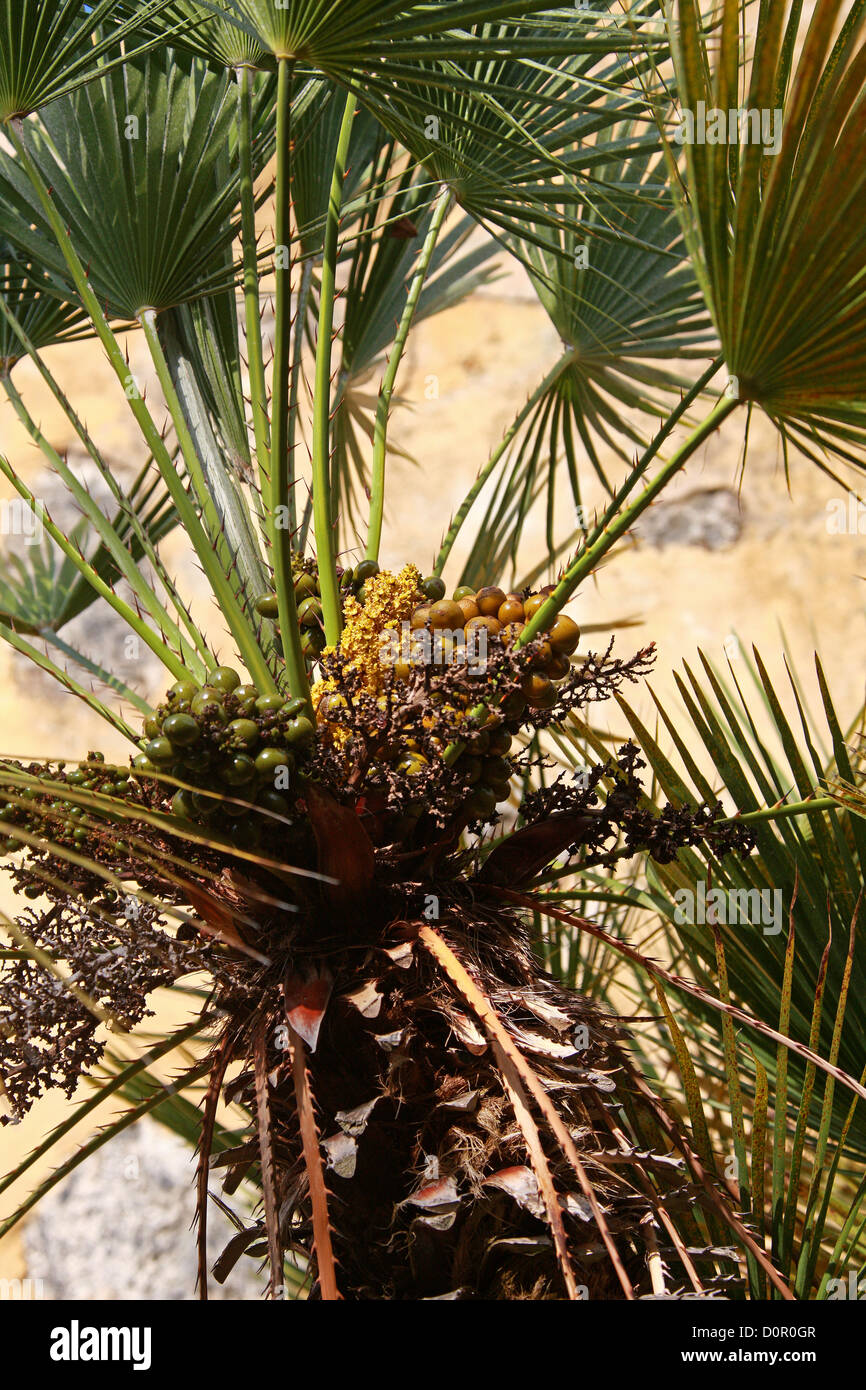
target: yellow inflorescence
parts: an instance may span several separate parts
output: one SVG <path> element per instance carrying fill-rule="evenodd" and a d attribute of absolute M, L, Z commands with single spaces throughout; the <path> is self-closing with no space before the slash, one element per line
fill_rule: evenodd
<path fill-rule="evenodd" d="M 366 689 L 373 695 L 380 695 L 385 688 L 388 666 L 382 662 L 383 633 L 390 629 L 398 631 L 401 623 L 410 619 L 414 610 L 423 599 L 420 583 L 421 575 L 415 564 L 408 564 L 396 575 L 386 569 L 367 579 L 364 585 L 364 601 L 363 607 L 353 595 L 346 598 L 344 605 L 344 626 L 339 645 L 340 653 L 349 660 L 350 668 L 361 674 Z M 336 688 L 333 679 L 316 682 L 311 693 L 316 708 L 325 693 Z M 333 654 L 334 648 L 327 648 L 323 654 L 324 658 Z"/>

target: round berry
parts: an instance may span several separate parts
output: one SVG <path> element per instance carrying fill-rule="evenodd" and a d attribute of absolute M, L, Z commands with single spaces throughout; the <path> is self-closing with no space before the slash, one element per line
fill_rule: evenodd
<path fill-rule="evenodd" d="M 481 615 L 471 619 L 465 624 L 464 631 L 467 638 L 470 638 L 471 634 L 485 628 L 489 635 L 496 635 L 501 632 L 502 626 L 496 617 L 487 615 Z M 477 641 L 479 639 L 475 638 L 473 640 Z"/>
<path fill-rule="evenodd" d="M 149 739 L 145 745 L 144 752 L 153 764 L 164 764 L 169 763 L 173 760 L 175 753 L 171 743 L 168 738 L 162 736 Z"/>
<path fill-rule="evenodd" d="M 236 690 L 241 684 L 240 676 L 234 669 L 223 666 L 218 666 L 208 673 L 206 680 L 206 685 L 226 693 L 230 693 Z"/>
<path fill-rule="evenodd" d="M 238 754 L 231 757 L 220 766 L 219 773 L 221 778 L 229 787 L 240 787 L 252 780 L 255 775 L 255 765 L 252 759 L 244 754 Z"/>
<path fill-rule="evenodd" d="M 471 819 L 486 820 L 494 813 L 497 804 L 495 793 L 487 786 L 477 786 L 466 803 L 465 810 Z"/>
<path fill-rule="evenodd" d="M 379 565 L 375 560 L 369 559 L 365 559 L 358 564 L 354 569 L 353 578 L 355 584 L 360 584 L 379 573 Z"/>
<path fill-rule="evenodd" d="M 530 708 L 543 709 L 550 708 L 556 701 L 556 691 L 548 676 L 539 672 L 532 672 L 524 677 L 521 683 L 521 687 Z"/>
<path fill-rule="evenodd" d="M 512 745 L 512 740 L 511 736 L 505 728 L 501 725 L 496 728 L 491 730 L 489 734 L 489 754 L 503 757 L 509 753 Z"/>
<path fill-rule="evenodd" d="M 568 673 L 570 669 L 570 662 L 568 656 L 559 652 L 553 652 L 551 658 L 546 667 L 546 673 L 551 679 L 555 681 L 563 679 Z"/>
<path fill-rule="evenodd" d="M 525 617 L 524 605 L 518 596 L 509 595 L 499 608 L 497 615 L 500 622 L 504 625 L 523 622 Z"/>
<path fill-rule="evenodd" d="M 256 806 L 267 812 L 286 817 L 289 813 L 289 805 L 285 797 L 273 788 L 264 786 L 256 795 Z"/>
<path fill-rule="evenodd" d="M 279 612 L 278 599 L 276 593 L 265 593 L 256 598 L 254 605 L 255 610 L 259 616 L 270 619 L 278 618 Z"/>
<path fill-rule="evenodd" d="M 432 603 L 429 609 L 429 621 L 433 628 L 452 630 L 462 628 L 465 624 L 465 619 L 462 610 L 458 604 L 452 600 L 441 599 Z"/>
<path fill-rule="evenodd" d="M 198 724 L 191 714 L 181 713 L 170 714 L 163 723 L 163 733 L 168 737 L 172 744 L 181 747 L 186 747 L 196 742 L 200 736 L 200 730 Z"/>
<path fill-rule="evenodd" d="M 318 595 L 318 584 L 315 577 L 306 571 L 302 571 L 294 580 L 294 589 L 297 600 Z"/>
<path fill-rule="evenodd" d="M 233 695 L 237 708 L 241 710 L 244 715 L 251 715 L 255 710 L 255 703 L 258 696 L 258 690 L 253 684 L 243 684 L 237 688 Z"/>
<path fill-rule="evenodd" d="M 256 711 L 260 714 L 275 713 L 283 708 L 284 702 L 284 697 L 276 693 L 270 693 L 258 696 L 255 703 Z"/>
<path fill-rule="evenodd" d="M 232 747 L 248 749 L 254 747 L 258 741 L 259 733 L 257 724 L 252 719 L 241 718 L 231 721 L 227 727 L 227 731 Z"/>
<path fill-rule="evenodd" d="M 198 718 L 205 718 L 209 720 L 217 720 L 222 723 L 226 723 L 228 718 L 223 705 L 223 692 L 211 687 L 204 687 L 192 700 L 190 706 L 190 714 Z"/>
<path fill-rule="evenodd" d="M 446 591 L 446 587 L 444 582 L 439 576 L 431 576 L 422 580 L 420 584 L 421 591 L 429 601 L 435 602 L 444 598 Z"/>
<path fill-rule="evenodd" d="M 506 594 L 501 588 L 494 586 L 489 586 L 479 589 L 475 598 L 481 616 L 497 616 L 499 609 L 506 600 Z"/>
<path fill-rule="evenodd" d="M 552 648 L 563 655 L 570 656 L 576 649 L 580 639 L 580 630 L 577 624 L 569 617 L 560 613 L 548 631 L 548 639 Z"/>
<path fill-rule="evenodd" d="M 529 596 L 524 602 L 524 609 L 526 620 L 529 621 L 547 600 L 548 595 L 537 593 Z"/>
<path fill-rule="evenodd" d="M 264 777 L 273 778 L 282 767 L 290 772 L 293 762 L 292 755 L 286 751 L 273 747 L 266 747 L 259 752 L 255 760 L 256 773 Z"/>
<path fill-rule="evenodd" d="M 306 744 L 315 736 L 314 726 L 308 717 L 300 716 L 290 720 L 285 729 L 285 738 L 290 745 L 297 744 Z"/>
<path fill-rule="evenodd" d="M 302 626 L 311 627 L 321 624 L 323 615 L 322 605 L 318 598 L 311 596 L 302 600 L 298 607 L 298 619 Z"/>
<path fill-rule="evenodd" d="M 191 794 L 182 789 L 178 789 L 172 798 L 171 805 L 171 814 L 180 819 L 189 821 L 193 819 L 195 812 Z"/>
<path fill-rule="evenodd" d="M 412 629 L 420 629 L 426 627 L 430 614 L 430 604 L 422 604 L 413 611 L 410 621 L 410 625 Z"/>
<path fill-rule="evenodd" d="M 170 703 L 175 704 L 191 701 L 199 689 L 198 684 L 191 680 L 179 680 L 170 687 L 167 693 L 167 697 Z"/>

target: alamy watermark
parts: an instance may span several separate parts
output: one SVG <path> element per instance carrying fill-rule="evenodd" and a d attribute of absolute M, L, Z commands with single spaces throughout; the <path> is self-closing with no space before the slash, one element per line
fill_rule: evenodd
<path fill-rule="evenodd" d="M 0 501 L 0 536 L 11 536 L 22 537 L 27 545 L 38 544 L 42 541 L 44 529 L 43 524 L 43 505 L 37 499 L 33 505 L 19 497 Z"/>
<path fill-rule="evenodd" d="M 395 666 L 402 663 L 409 666 L 465 664 L 470 674 L 479 674 L 487 669 L 487 629 L 483 626 L 471 628 L 468 635 L 463 629 L 442 629 L 412 628 L 409 622 L 404 620 L 398 629 L 388 628 L 379 633 L 380 649 L 379 659 L 382 666 Z"/>
<path fill-rule="evenodd" d="M 849 490 L 845 498 L 831 498 L 826 505 L 826 529 L 828 534 L 835 535 L 845 534 L 866 536 L 866 502 L 862 501 L 854 492 Z"/>
<path fill-rule="evenodd" d="M 58 1326 L 52 1329 L 49 1354 L 52 1361 L 69 1361 L 131 1362 L 134 1371 L 147 1370 L 151 1367 L 152 1345 L 152 1330 L 148 1327 L 128 1327 L 82 1326 L 74 1318 L 68 1326 Z"/>
<path fill-rule="evenodd" d="M 782 891 L 778 889 L 732 889 L 708 888 L 704 881 L 698 881 L 695 890 L 681 889 L 674 894 L 675 909 L 674 920 L 677 925 L 761 925 L 764 935 L 776 935 L 781 931 L 783 923 Z"/>
<path fill-rule="evenodd" d="M 738 145 L 742 143 L 760 145 L 765 155 L 776 155 L 780 151 L 783 129 L 783 112 L 781 108 L 732 108 L 727 111 L 716 107 L 707 108 L 705 101 L 698 101 L 695 110 L 686 109 L 682 111 L 679 127 L 673 133 L 673 140 L 680 144 L 723 144 Z"/>

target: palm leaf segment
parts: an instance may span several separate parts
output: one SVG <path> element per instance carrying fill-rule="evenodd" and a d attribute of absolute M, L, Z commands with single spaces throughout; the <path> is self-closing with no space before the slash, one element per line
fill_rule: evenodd
<path fill-rule="evenodd" d="M 795 672 L 788 671 L 795 716 L 792 722 L 759 654 L 754 661 L 732 661 L 726 680 L 701 653 L 702 673 L 685 668 L 685 678 L 676 678 L 689 723 L 713 771 L 709 777 L 698 767 L 680 717 L 654 696 L 660 719 L 677 752 L 677 763 L 669 759 L 633 710 L 621 699 L 620 704 L 664 794 L 687 806 L 725 794 L 742 817 L 776 806 L 781 813 L 753 820 L 757 851 L 750 859 L 720 858 L 702 849 L 683 850 L 671 866 L 652 866 L 647 906 L 661 912 L 674 953 L 690 976 L 714 988 L 716 959 L 711 929 L 678 909 L 680 889 L 696 897 L 698 883 L 721 890 L 736 915 L 742 902 L 749 919 L 720 925 L 732 992 L 755 1016 L 769 1020 L 780 1016 L 786 951 L 793 926 L 796 953 L 790 997 L 790 1036 L 809 1039 L 818 967 L 827 948 L 827 998 L 835 1002 L 842 990 L 852 920 L 856 920 L 866 864 L 866 826 L 860 816 L 834 807 L 825 792 L 836 777 L 851 786 L 862 782 L 862 770 L 839 722 L 819 660 L 816 664 L 823 711 L 820 721 L 811 715 Z M 856 950 L 852 960 L 846 1024 L 839 1043 L 839 1064 L 853 1076 L 864 1071 L 863 1037 L 866 1032 L 866 962 Z M 858 1106 L 846 1142 L 860 1158 L 866 1151 L 866 1124 Z M 834 1010 L 828 1007 L 821 1021 L 818 1048 L 823 1056 L 831 1055 Z M 846 1120 L 850 1098 L 836 1095 L 829 1132 L 838 1139 Z M 771 1078 L 776 1075 L 777 1053 L 760 1039 L 749 1039 Z M 784 807 L 818 801 L 828 809 L 794 817 Z M 751 695 L 740 673 L 744 667 L 757 693 Z M 691 1001 L 699 1017 L 710 1018 L 697 1001 Z M 769 910 L 775 903 L 780 910 L 771 923 Z"/>
<path fill-rule="evenodd" d="M 124 16 L 118 0 L 95 0 L 90 6 L 83 0 L 0 0 L 0 122 L 26 116 L 95 77 L 102 67 L 118 65 L 151 46 L 155 39 L 146 37 L 136 48 L 137 41 L 166 7 L 167 0 L 146 0 Z"/>
<path fill-rule="evenodd" d="M 228 253 L 237 231 L 238 179 L 236 160 L 226 159 L 236 121 L 237 90 L 227 77 L 196 68 L 170 50 L 162 50 L 54 103 L 24 128 L 24 139 L 86 265 L 95 291 L 110 317 L 135 319 L 143 308 L 164 309 L 232 283 L 234 272 Z M 5 154 L 0 159 L 0 185 L 3 194 L 0 226 L 15 243 L 33 250 L 41 263 L 62 278 L 66 267 L 29 180 L 13 158 Z"/>
<path fill-rule="evenodd" d="M 84 312 L 77 306 L 66 301 L 44 272 L 19 254 L 11 245 L 0 243 L 0 297 L 8 313 L 0 317 L 0 372 L 11 370 L 15 363 L 27 352 L 15 328 L 16 323 L 37 349 L 88 335 L 90 331 Z"/>
<path fill-rule="evenodd" d="M 852 6 L 834 44 L 833 37 L 842 14 L 841 0 L 816 5 L 802 47 L 795 43 L 801 5 L 762 4 L 750 70 L 742 66 L 737 2 L 725 0 L 718 44 L 712 54 L 700 31 L 696 0 L 680 0 L 675 22 L 672 5 L 667 4 L 682 111 L 687 195 L 680 208 L 690 250 L 740 399 L 755 402 L 819 464 L 824 448 L 860 464 L 866 426 L 866 297 L 863 292 L 866 246 L 861 233 L 866 205 L 866 168 L 860 155 L 866 135 L 864 5 Z M 751 116 L 748 142 L 712 143 L 709 119 L 703 144 L 696 127 L 691 140 L 686 117 L 700 118 L 699 105 L 726 113 L 742 108 L 755 113 L 766 127 L 757 141 Z M 783 111 L 780 141 L 772 134 Z"/>
<path fill-rule="evenodd" d="M 602 458 L 605 452 L 630 467 L 635 449 L 645 449 L 647 441 L 640 419 L 663 420 L 671 407 L 671 396 L 689 387 L 685 377 L 665 364 L 712 353 L 716 338 L 690 266 L 676 214 L 663 183 L 660 159 L 650 151 L 637 151 L 603 168 L 609 198 L 605 212 L 590 205 L 579 206 L 575 222 L 554 234 L 555 244 L 541 245 L 534 239 L 506 240 L 528 266 L 532 283 L 562 342 L 562 357 L 534 397 L 491 497 L 459 582 L 480 585 L 488 575 L 504 576 L 506 565 L 516 566 L 526 517 L 541 498 L 545 500 L 546 544 L 552 557 L 591 526 L 585 503 L 584 458 L 608 493 L 615 491 Z M 563 534 L 556 524 L 565 513 L 572 521 Z M 612 226 L 624 230 L 620 241 L 608 237 Z M 558 494 L 562 484 L 571 493 L 566 505 Z M 564 462 L 566 476 L 561 485 L 559 463 Z"/>

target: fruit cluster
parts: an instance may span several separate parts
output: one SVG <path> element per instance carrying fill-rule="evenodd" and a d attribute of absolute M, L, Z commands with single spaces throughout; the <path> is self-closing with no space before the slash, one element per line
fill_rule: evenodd
<path fill-rule="evenodd" d="M 17 763 L 9 764 L 15 771 L 37 773 L 33 786 L 8 785 L 6 793 L 15 798 L 0 804 L 0 854 L 12 853 L 22 848 L 23 841 L 9 831 L 19 828 L 32 835 L 78 850 L 88 842 L 93 821 L 104 821 L 105 817 L 62 796 L 54 789 L 42 791 L 38 783 L 43 780 L 66 785 L 80 792 L 93 791 L 106 796 L 127 796 L 130 790 L 131 769 L 106 763 L 101 752 L 90 752 L 86 760 L 67 771 L 63 762 L 53 767 L 31 767 L 26 769 Z M 111 847 L 120 852 L 129 850 L 124 841 L 111 841 Z M 27 896 L 36 897 L 41 890 L 37 888 Z"/>
<path fill-rule="evenodd" d="M 281 694 L 260 692 L 254 684 L 243 684 L 236 670 L 218 666 L 207 674 L 204 686 L 183 678 L 170 687 L 164 702 L 145 721 L 143 751 L 133 762 L 134 771 L 163 773 L 196 786 L 196 791 L 176 790 L 171 802 L 171 812 L 181 819 L 196 822 L 230 823 L 234 831 L 254 841 L 261 832 L 260 818 L 249 818 L 249 804 L 286 817 L 291 807 L 285 795 L 298 762 L 306 758 L 315 732 L 302 698 L 287 699 Z M 244 807 L 221 799 L 228 794 L 248 804 Z"/>
<path fill-rule="evenodd" d="M 324 745 L 344 754 L 346 774 L 359 746 L 365 746 L 367 804 L 383 814 L 396 802 L 400 809 L 395 821 L 404 832 L 410 819 L 437 813 L 440 819 L 487 820 L 508 796 L 515 765 L 509 758 L 515 732 L 534 723 L 534 712 L 551 708 L 557 698 L 554 684 L 567 676 L 580 634 L 576 623 L 561 614 L 522 651 L 515 645 L 526 624 L 550 593 L 516 594 L 491 586 L 477 590 L 461 587 L 447 600 L 443 581 L 435 576 L 424 578 L 409 564 L 398 576 L 386 571 L 366 576 L 362 601 L 346 601 L 344 630 L 337 650 L 323 652 L 325 675 L 312 692 Z M 375 701 L 375 710 L 358 721 L 364 693 Z"/>
<path fill-rule="evenodd" d="M 554 619 L 541 640 L 536 640 L 527 656 L 528 668 L 522 676 L 520 688 L 504 698 L 497 714 L 470 736 L 454 764 L 455 772 L 467 779 L 472 790 L 462 810 L 471 819 L 485 820 L 494 814 L 496 806 L 508 799 L 513 768 L 508 759 L 513 735 L 527 719 L 526 709 L 549 709 L 557 699 L 554 684 L 569 674 L 570 658 L 579 643 L 580 630 L 570 617 L 560 614 Z M 527 623 L 547 599 L 552 587 L 535 594 L 507 593 L 497 586 L 486 586 L 476 590 L 468 586 L 458 587 L 450 600 L 445 597 L 445 585 L 439 577 L 431 577 L 420 583 L 425 599 L 414 611 L 410 620 L 412 632 L 433 631 L 446 652 L 461 642 L 475 652 L 491 638 L 497 638 L 507 649 L 514 646 Z"/>
<path fill-rule="evenodd" d="M 477 650 L 482 630 L 488 637 L 497 636 L 506 647 L 515 646 L 526 625 L 548 599 L 552 585 L 534 594 L 507 593 L 493 585 L 475 590 L 468 586 L 457 587 L 451 600 L 445 599 L 445 584 L 438 576 L 422 580 L 421 588 L 426 600 L 415 609 L 410 620 L 413 631 L 432 630 L 440 634 L 446 652 L 461 641 Z M 554 682 L 562 680 L 569 672 L 571 655 L 576 651 L 581 631 L 569 616 L 559 613 L 545 630 L 542 642 L 535 647 L 522 686 L 527 706 L 536 709 L 549 709 L 556 701 Z"/>
<path fill-rule="evenodd" d="M 302 652 L 309 664 L 315 662 L 325 647 L 325 639 L 318 573 L 315 562 L 294 557 L 292 563 L 294 592 L 301 632 Z M 371 560 L 363 560 L 353 568 L 338 568 L 338 577 L 344 601 L 350 594 L 363 604 L 365 581 L 379 572 L 378 564 Z M 266 592 L 254 601 L 255 612 L 261 617 L 278 622 L 279 614 L 278 598 L 276 592 Z"/>

